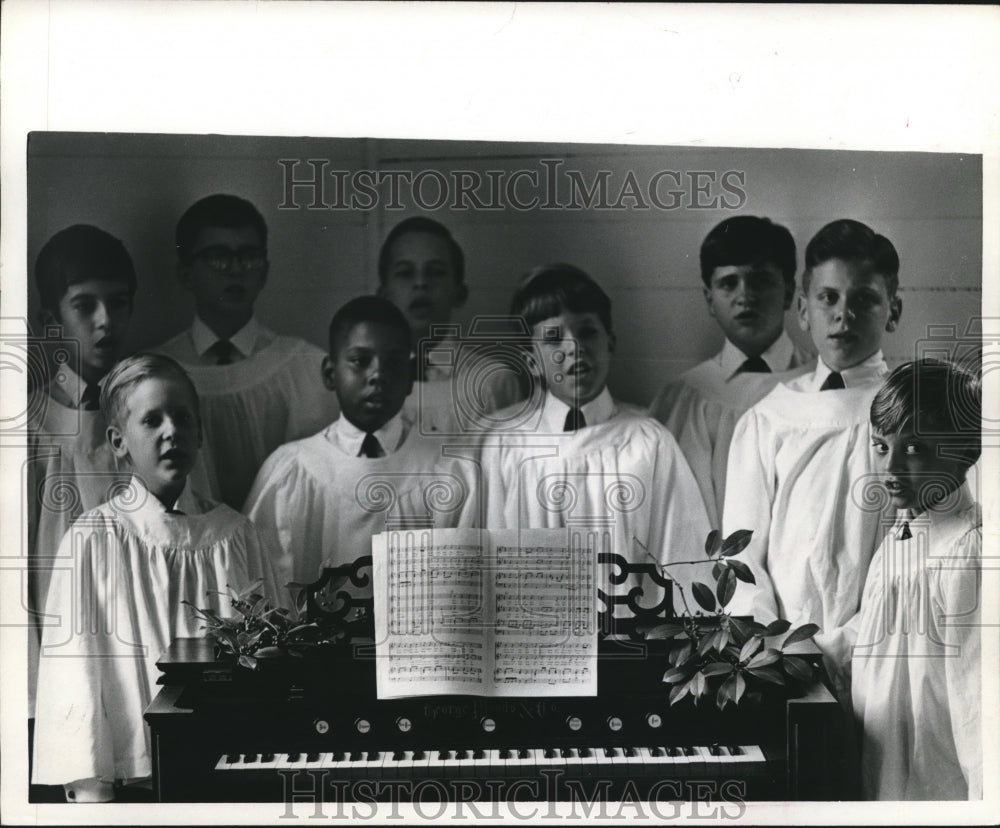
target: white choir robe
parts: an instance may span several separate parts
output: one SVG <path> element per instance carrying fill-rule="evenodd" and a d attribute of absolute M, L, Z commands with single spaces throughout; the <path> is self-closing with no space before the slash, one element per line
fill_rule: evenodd
<path fill-rule="evenodd" d="M 821 628 L 815 637 L 839 699 L 848 706 L 850 654 L 843 626 L 857 613 L 868 565 L 891 519 L 886 520 L 884 491 L 874 470 L 869 422 L 869 407 L 886 371 L 880 352 L 860 384 L 840 390 L 814 391 L 826 367 L 781 384 L 737 421 L 730 451 L 722 532 L 727 535 L 739 529 L 753 530 L 753 539 L 740 557 L 753 569 L 757 585 L 739 583 L 730 608 L 734 614 L 746 614 L 765 624 L 780 616 L 796 626 L 813 622 Z"/>
<path fill-rule="evenodd" d="M 852 688 L 854 711 L 862 736 L 862 787 L 865 798 L 885 800 L 959 800 L 983 798 L 980 632 L 982 515 L 964 484 L 941 508 L 910 519 L 904 512 L 874 556 L 864 589 L 861 612 L 855 622 L 857 633 L 853 654 Z M 903 520 L 908 521 L 911 537 L 905 540 L 899 537 Z"/>
<path fill-rule="evenodd" d="M 447 339 L 421 352 L 425 362 L 422 380 L 414 382 L 413 390 L 404 403 L 403 414 L 424 437 L 449 438 L 481 433 L 484 418 L 488 421 L 491 414 L 514 404 L 526 396 L 517 377 L 525 373 L 521 351 L 511 348 L 507 358 L 502 358 L 486 347 Z"/>
<path fill-rule="evenodd" d="M 665 425 L 675 437 L 702 491 L 711 526 L 720 527 L 724 501 L 727 461 L 732 436 L 738 418 L 771 391 L 777 384 L 807 370 L 815 358 L 808 352 L 793 344 L 786 332 L 760 356 L 771 368 L 771 373 L 743 373 L 738 370 L 747 357 L 728 339 L 720 353 L 689 370 L 663 388 L 650 407 L 649 414 Z"/>
<path fill-rule="evenodd" d="M 582 533 L 610 533 L 609 550 L 630 562 L 656 565 L 693 560 L 699 564 L 670 567 L 666 576 L 683 586 L 692 613 L 697 610 L 689 588 L 695 579 L 713 585 L 703 549 L 709 526 L 702 498 L 691 472 L 673 437 L 663 426 L 638 409 L 613 401 L 606 388 L 597 399 L 581 408 L 588 425 L 575 432 L 562 432 L 568 407 L 550 394 L 545 395 L 539 421 L 525 421 L 517 430 L 495 430 L 484 435 L 482 460 L 487 481 L 486 502 L 489 528 L 521 528 L 532 529 L 578 527 Z M 621 596 L 637 585 L 643 587 L 642 606 L 653 606 L 662 598 L 659 588 L 632 577 L 623 585 L 611 585 L 607 579 L 613 568 L 606 567 L 597 580 L 607 594 Z M 681 598 L 676 588 L 672 597 L 675 613 L 684 612 Z M 629 615 L 620 608 L 616 615 Z"/>
<path fill-rule="evenodd" d="M 257 526 L 272 559 L 280 585 L 314 583 L 325 567 L 353 563 L 357 558 L 372 554 L 371 537 L 402 522 L 420 522 L 424 528 L 474 528 L 480 525 L 477 520 L 480 487 L 475 479 L 474 462 L 444 457 L 438 444 L 421 437 L 408 421 L 404 421 L 402 443 L 380 458 L 360 457 L 340 449 L 336 437 L 339 420 L 316 435 L 281 446 L 266 460 L 250 493 L 244 511 Z M 297 596 L 287 592 L 286 607 Z M 355 592 L 362 597 L 372 594 L 370 589 Z"/>
<path fill-rule="evenodd" d="M 34 391 L 29 399 L 29 442 L 26 472 L 28 583 L 26 607 L 29 611 L 29 638 L 28 695 L 29 717 L 34 716 L 41 620 L 53 566 L 62 567 L 67 563 L 57 558 L 62 540 L 73 523 L 84 513 L 99 506 L 129 481 L 130 472 L 119 469 L 107 438 L 107 424 L 101 412 L 68 406 L 52 395 L 66 399 L 66 394 L 49 386 Z M 206 481 L 206 470 L 200 458 L 192 474 L 192 483 L 201 491 Z M 71 385 L 76 376 L 63 365 L 60 370 L 64 385 L 68 373 Z"/>
<path fill-rule="evenodd" d="M 68 784 L 78 780 L 125 780 L 151 776 L 150 738 L 142 713 L 158 691 L 156 662 L 176 637 L 200 637 L 203 623 L 182 600 L 228 617 L 238 614 L 231 608 L 227 587 L 238 591 L 262 579 L 261 593 L 273 603 L 278 599 L 273 575 L 254 528 L 247 519 L 227 506 L 205 500 L 186 489 L 175 506 L 185 514 L 172 514 L 134 477 L 130 485 L 104 504 L 80 517 L 64 538 L 59 554 L 68 567 L 54 571 L 47 598 L 40 664 L 34 750 L 33 783 L 51 785 Z"/>
<path fill-rule="evenodd" d="M 280 336 L 260 328 L 267 337 L 265 346 L 247 358 L 225 365 L 207 365 L 197 362 L 191 343 L 191 332 L 186 330 L 155 350 L 179 361 L 191 377 L 198 391 L 204 441 L 202 450 L 209 479 L 210 495 L 237 509 L 241 508 L 260 467 L 271 452 L 284 443 L 313 434 L 333 420 L 339 411 L 335 394 L 324 386 L 321 366 L 326 353 L 298 337 Z"/>

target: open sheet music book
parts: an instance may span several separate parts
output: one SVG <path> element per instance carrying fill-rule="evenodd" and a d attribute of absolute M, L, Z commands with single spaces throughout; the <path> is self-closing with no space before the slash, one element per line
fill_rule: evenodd
<path fill-rule="evenodd" d="M 423 529 L 390 531 L 375 536 L 372 541 L 378 697 L 382 699 L 417 695 L 462 694 L 495 696 L 544 695 L 597 695 L 597 550 L 587 543 L 588 536 L 566 530 Z"/>

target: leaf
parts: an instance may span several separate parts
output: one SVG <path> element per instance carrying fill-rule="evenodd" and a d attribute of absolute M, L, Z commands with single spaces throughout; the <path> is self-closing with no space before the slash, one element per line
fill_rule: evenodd
<path fill-rule="evenodd" d="M 738 704 L 746 690 L 746 681 L 741 673 L 737 672 L 734 677 L 735 679 L 735 687 L 733 701 Z"/>
<path fill-rule="evenodd" d="M 745 623 L 734 617 L 729 616 L 728 622 L 731 636 L 734 641 L 741 646 L 748 639 L 749 635 L 748 627 Z"/>
<path fill-rule="evenodd" d="M 698 655 L 703 656 L 714 647 L 716 638 L 715 639 L 716 634 L 714 632 L 705 635 L 698 641 L 697 650 Z"/>
<path fill-rule="evenodd" d="M 777 649 L 769 648 L 763 652 L 759 653 L 750 660 L 747 664 L 747 668 L 758 668 L 765 667 L 776 662 L 781 659 L 781 654 Z"/>
<path fill-rule="evenodd" d="M 238 664 L 246 668 L 253 670 L 257 670 L 257 661 L 254 657 L 246 655 L 240 655 L 238 658 Z"/>
<path fill-rule="evenodd" d="M 671 639 L 684 632 L 684 628 L 682 624 L 657 624 L 644 629 L 640 627 L 639 631 L 644 633 L 647 639 L 653 640 L 662 639 Z"/>
<path fill-rule="evenodd" d="M 669 669 L 663 676 L 663 682 L 671 684 L 675 684 L 686 680 L 690 678 L 694 671 L 694 667 L 689 666 L 685 667 Z"/>
<path fill-rule="evenodd" d="M 719 688 L 716 698 L 717 705 L 720 710 L 724 709 L 727 704 L 734 699 L 735 681 L 737 674 L 733 674 L 724 681 Z"/>
<path fill-rule="evenodd" d="M 710 588 L 704 584 L 696 581 L 692 586 L 692 592 L 697 603 L 704 609 L 708 611 L 714 611 L 716 607 L 716 600 Z"/>
<path fill-rule="evenodd" d="M 708 535 L 705 542 L 705 552 L 708 557 L 713 557 L 719 550 L 722 544 L 721 532 L 717 529 L 713 529 Z"/>
<path fill-rule="evenodd" d="M 789 621 L 782 619 L 778 619 L 768 624 L 764 631 L 765 636 L 771 636 L 780 635 L 787 631 L 791 626 Z"/>
<path fill-rule="evenodd" d="M 785 681 L 781 674 L 775 668 L 767 667 L 748 667 L 747 672 L 756 677 L 763 680 L 780 685 L 784 685 Z"/>
<path fill-rule="evenodd" d="M 782 648 L 786 647 L 790 644 L 809 639 L 820 630 L 819 626 L 813 623 L 807 623 L 792 631 L 783 642 Z"/>
<path fill-rule="evenodd" d="M 693 643 L 689 641 L 685 643 L 685 647 L 681 652 L 677 659 L 675 666 L 679 667 L 684 665 L 691 661 L 695 656 L 695 649 Z"/>
<path fill-rule="evenodd" d="M 716 592 L 720 606 L 725 607 L 729 603 L 735 593 L 736 585 L 736 578 L 734 572 L 727 567 L 722 573 L 717 583 Z"/>
<path fill-rule="evenodd" d="M 723 628 L 716 634 L 717 640 L 714 647 L 719 651 L 722 652 L 728 644 L 730 639 L 730 635 L 727 628 Z"/>
<path fill-rule="evenodd" d="M 704 675 L 699 672 L 694 675 L 689 682 L 690 693 L 696 701 L 706 692 L 706 683 Z"/>
<path fill-rule="evenodd" d="M 726 674 L 733 670 L 733 665 L 726 662 L 716 661 L 708 664 L 701 669 L 701 674 L 707 677 Z"/>
<path fill-rule="evenodd" d="M 724 564 L 717 560 L 714 564 L 711 572 L 713 579 L 718 580 L 724 568 Z"/>
<path fill-rule="evenodd" d="M 784 656 L 781 662 L 785 672 L 789 676 L 804 682 L 812 681 L 813 676 L 813 667 L 807 660 L 794 656 Z"/>
<path fill-rule="evenodd" d="M 728 565 L 738 579 L 746 583 L 755 584 L 756 580 L 749 566 L 742 562 L 735 560 L 730 560 Z"/>
<path fill-rule="evenodd" d="M 259 649 L 254 653 L 254 657 L 260 659 L 276 658 L 284 654 L 280 648 L 273 646 L 269 646 L 267 647 L 263 647 Z"/>
<path fill-rule="evenodd" d="M 722 543 L 721 554 L 727 557 L 738 554 L 744 550 L 752 538 L 753 532 L 749 530 L 738 530 L 726 538 Z"/>
<path fill-rule="evenodd" d="M 744 644 L 739 653 L 738 658 L 739 662 L 745 662 L 764 645 L 761 639 L 755 637 L 750 639 Z"/>
<path fill-rule="evenodd" d="M 676 685 L 670 692 L 669 697 L 669 704 L 674 705 L 688 693 L 689 689 L 687 684 Z"/>

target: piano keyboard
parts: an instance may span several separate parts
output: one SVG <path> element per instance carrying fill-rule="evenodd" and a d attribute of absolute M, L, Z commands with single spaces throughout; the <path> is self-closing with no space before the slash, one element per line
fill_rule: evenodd
<path fill-rule="evenodd" d="M 272 771 L 329 771 L 332 777 L 349 780 L 482 778 L 523 778 L 536 775 L 546 769 L 558 770 L 568 777 L 629 777 L 637 776 L 685 779 L 767 776 L 768 761 L 759 745 L 713 746 L 589 747 L 446 750 L 406 750 L 293 753 L 231 753 L 220 756 L 215 765 L 216 771 L 231 773 Z"/>

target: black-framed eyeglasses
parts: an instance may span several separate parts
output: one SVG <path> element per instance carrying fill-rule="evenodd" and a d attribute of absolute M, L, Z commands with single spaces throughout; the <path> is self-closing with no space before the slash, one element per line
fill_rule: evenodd
<path fill-rule="evenodd" d="M 258 247 L 243 247 L 236 250 L 223 246 L 210 246 L 195 252 L 194 258 L 200 260 L 213 270 L 225 273 L 231 272 L 237 261 L 243 271 L 253 271 L 261 269 L 268 263 L 266 250 Z"/>

